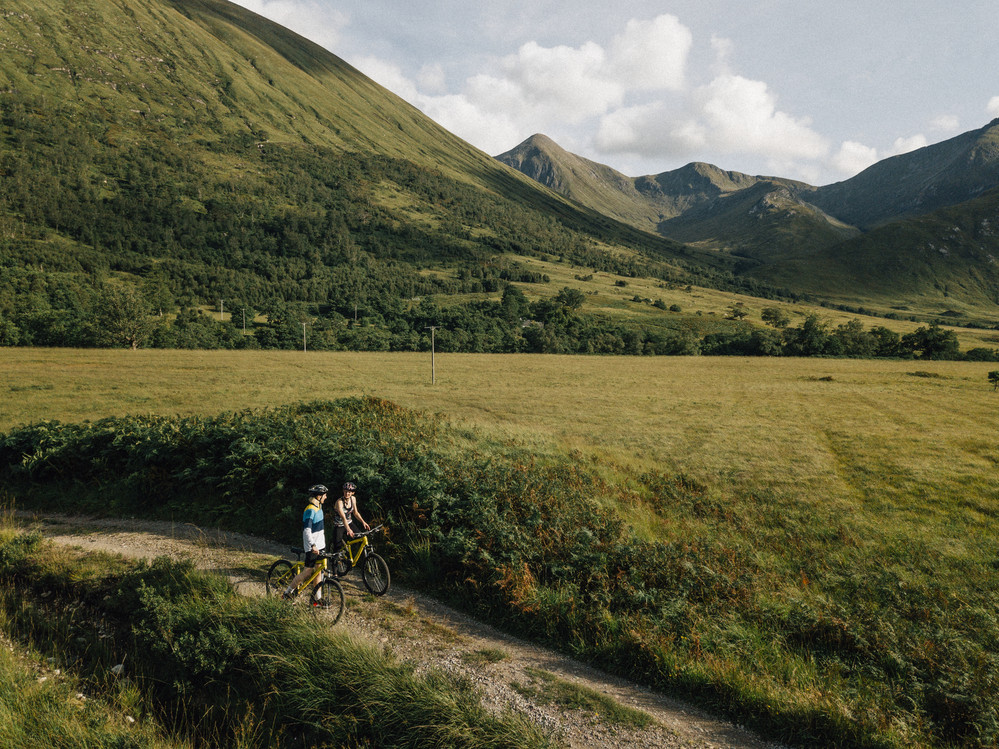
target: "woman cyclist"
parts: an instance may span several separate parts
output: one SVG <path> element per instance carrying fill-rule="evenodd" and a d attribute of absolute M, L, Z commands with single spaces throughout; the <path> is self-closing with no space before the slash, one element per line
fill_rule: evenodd
<path fill-rule="evenodd" d="M 338 552 L 343 545 L 345 535 L 353 538 L 360 529 L 355 521 L 358 521 L 364 530 L 370 530 L 370 526 L 359 513 L 355 484 L 351 482 L 345 482 L 342 488 L 342 496 L 336 500 L 333 513 L 334 525 L 334 534 L 333 553 Z"/>

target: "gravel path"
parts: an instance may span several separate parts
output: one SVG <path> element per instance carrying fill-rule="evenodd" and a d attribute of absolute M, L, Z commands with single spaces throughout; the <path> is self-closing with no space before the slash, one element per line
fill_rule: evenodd
<path fill-rule="evenodd" d="M 432 666 L 468 676 L 481 692 L 484 706 L 498 711 L 513 708 L 553 734 L 569 749 L 778 749 L 737 726 L 713 718 L 699 710 L 587 666 L 562 655 L 509 636 L 414 591 L 401 588 L 395 583 L 382 599 L 367 595 L 356 571 L 344 580 L 348 608 L 339 625 L 393 652 L 397 657 L 414 662 L 418 669 Z M 240 594 L 263 595 L 265 571 L 273 560 L 287 555 L 288 547 L 257 538 L 178 523 L 57 516 L 40 519 L 28 512 L 17 512 L 13 519 L 58 543 L 90 551 L 103 551 L 150 559 L 160 556 L 191 559 L 197 566 L 226 573 Z M 538 670 L 608 697 L 625 706 L 646 712 L 655 722 L 638 730 L 610 724 L 593 712 L 565 708 L 524 695 L 537 681 Z"/>

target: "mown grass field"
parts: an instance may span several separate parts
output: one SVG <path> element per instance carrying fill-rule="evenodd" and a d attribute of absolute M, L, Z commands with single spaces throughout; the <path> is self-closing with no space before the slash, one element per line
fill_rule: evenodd
<path fill-rule="evenodd" d="M 443 413 L 499 443 L 511 440 L 544 451 L 578 451 L 631 467 L 658 466 L 690 475 L 711 486 L 766 487 L 799 491 L 815 501 L 854 504 L 880 496 L 962 502 L 997 500 L 999 449 L 994 438 L 999 419 L 999 399 L 986 378 L 995 365 L 987 363 L 683 357 L 650 358 L 475 355 L 405 354 L 300 352 L 215 352 L 7 349 L 0 364 L 0 430 L 45 419 L 73 422 L 127 414 L 192 415 L 359 395 L 374 395 L 408 407 Z"/>

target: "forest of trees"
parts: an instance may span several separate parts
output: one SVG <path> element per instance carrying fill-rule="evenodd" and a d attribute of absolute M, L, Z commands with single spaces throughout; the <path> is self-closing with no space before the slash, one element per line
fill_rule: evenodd
<path fill-rule="evenodd" d="M 503 281 L 502 299 L 443 305 L 432 296 L 406 301 L 390 294 L 372 296 L 360 304 L 346 297 L 341 303 L 269 302 L 256 308 L 237 298 L 222 303 L 229 316 L 208 314 L 199 308 L 174 304 L 160 288 L 147 298 L 130 286 L 111 281 L 84 287 L 65 278 L 60 283 L 37 271 L 0 269 L 0 346 L 128 347 L 132 348 L 334 350 L 371 351 L 427 351 L 431 346 L 429 327 L 435 327 L 434 347 L 441 352 L 655 355 L 826 356 L 999 361 L 999 350 L 982 348 L 961 352 L 954 332 L 933 324 L 903 336 L 879 324 L 866 329 L 857 318 L 833 328 L 813 314 L 791 328 L 786 318 L 763 311 L 766 328 L 738 320 L 727 320 L 723 331 L 700 334 L 688 318 L 655 304 L 662 312 L 659 324 L 615 324 L 580 312 L 585 295 L 577 289 L 566 287 L 553 298 L 530 302 L 518 285 Z"/>

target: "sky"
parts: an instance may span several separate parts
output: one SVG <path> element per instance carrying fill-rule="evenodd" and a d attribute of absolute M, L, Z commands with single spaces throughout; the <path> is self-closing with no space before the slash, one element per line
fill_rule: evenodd
<path fill-rule="evenodd" d="M 471 144 L 494 156 L 513 148 L 537 132 L 548 136 L 565 149 L 634 177 L 669 171 L 700 160 L 730 171 L 798 179 L 819 186 L 850 178 L 875 162 L 980 128 L 999 117 L 999 4 L 994 0 L 965 0 L 952 4 L 923 0 L 625 0 L 615 2 L 528 0 L 238 0 L 238 4 L 281 24 L 328 49 Z"/>

